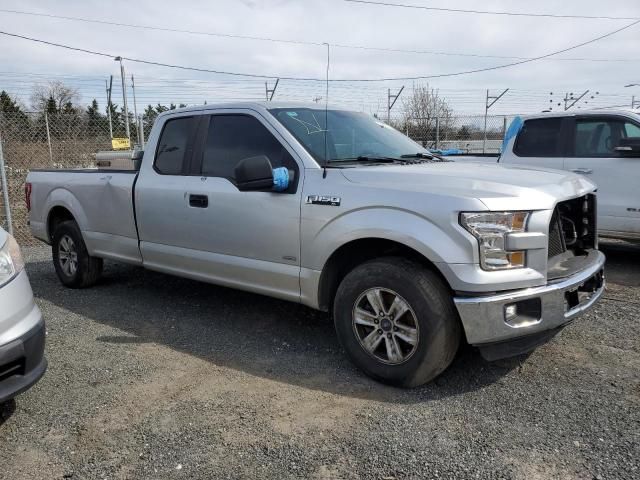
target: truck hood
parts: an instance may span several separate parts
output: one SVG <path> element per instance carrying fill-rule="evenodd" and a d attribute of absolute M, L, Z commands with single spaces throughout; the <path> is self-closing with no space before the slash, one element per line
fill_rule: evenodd
<path fill-rule="evenodd" d="M 553 208 L 557 202 L 581 196 L 595 190 L 595 185 L 584 177 L 572 173 L 556 170 L 509 165 L 445 162 L 410 165 L 393 165 L 361 166 L 343 169 L 342 174 L 351 182 L 384 189 L 393 189 L 405 191 L 414 191 L 481 200 L 489 210 L 536 210 Z"/>

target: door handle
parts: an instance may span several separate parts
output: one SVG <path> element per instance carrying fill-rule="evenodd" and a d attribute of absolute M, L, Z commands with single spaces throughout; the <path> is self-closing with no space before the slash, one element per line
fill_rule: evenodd
<path fill-rule="evenodd" d="M 576 169 L 571 169 L 572 172 L 580 174 L 592 174 L 593 172 L 593 170 L 589 168 L 574 168 Z"/>
<path fill-rule="evenodd" d="M 207 208 L 208 206 L 208 196 L 206 195 L 190 194 L 189 197 L 189 205 L 190 207 L 201 208 Z"/>

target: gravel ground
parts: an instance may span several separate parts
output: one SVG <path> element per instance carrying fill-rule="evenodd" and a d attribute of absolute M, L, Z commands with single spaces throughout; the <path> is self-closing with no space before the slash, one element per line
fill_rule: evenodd
<path fill-rule="evenodd" d="M 108 264 L 100 285 L 83 291 L 65 289 L 58 283 L 47 250 L 27 251 L 29 274 L 36 298 L 47 320 L 49 370 L 40 383 L 15 401 L 0 407 L 0 478 L 98 478 L 376 478 L 508 478 L 521 479 L 574 478 L 587 479 L 640 478 L 640 251 L 617 245 L 607 247 L 609 284 L 605 299 L 591 312 L 530 356 L 487 364 L 473 348 L 464 348 L 450 369 L 432 384 L 413 390 L 398 390 L 371 381 L 352 366 L 340 350 L 329 317 L 294 304 L 115 264 Z"/>

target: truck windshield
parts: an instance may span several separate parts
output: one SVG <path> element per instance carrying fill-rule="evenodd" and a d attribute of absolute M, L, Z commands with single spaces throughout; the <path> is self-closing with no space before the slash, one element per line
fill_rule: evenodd
<path fill-rule="evenodd" d="M 328 110 L 325 117 L 325 110 L 321 108 L 278 108 L 268 110 L 306 149 L 321 165 L 334 163 L 359 161 L 402 160 L 402 156 L 411 156 L 430 155 L 426 149 L 393 128 L 364 113 L 340 110 Z"/>

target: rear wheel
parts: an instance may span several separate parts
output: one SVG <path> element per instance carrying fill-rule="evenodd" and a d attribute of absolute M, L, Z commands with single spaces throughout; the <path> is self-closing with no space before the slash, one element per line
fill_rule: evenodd
<path fill-rule="evenodd" d="M 79 228 L 75 221 L 70 220 L 62 222 L 56 226 L 52 241 L 52 253 L 55 270 L 61 282 L 66 286 L 72 288 L 86 288 L 96 283 L 102 273 L 103 259 L 90 256 L 88 252 Z"/>
<path fill-rule="evenodd" d="M 334 317 L 336 329 L 340 342 L 356 365 L 372 377 L 387 383 L 408 387 L 416 386 L 430 381 L 447 368 L 455 356 L 460 340 L 460 323 L 447 287 L 435 273 L 414 262 L 401 258 L 389 257 L 369 261 L 355 268 L 342 281 L 338 289 L 334 304 Z"/>

